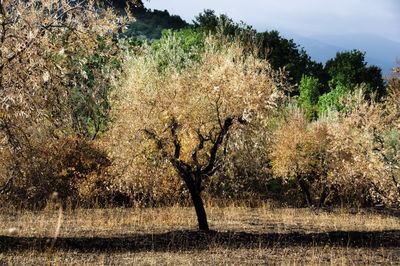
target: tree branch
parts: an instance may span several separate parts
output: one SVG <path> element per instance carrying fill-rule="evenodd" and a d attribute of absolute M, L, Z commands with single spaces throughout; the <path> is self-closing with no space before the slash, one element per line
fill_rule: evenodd
<path fill-rule="evenodd" d="M 218 133 L 213 145 L 210 150 L 210 156 L 209 161 L 206 167 L 203 169 L 201 171 L 203 175 L 207 176 L 214 172 L 214 170 L 213 170 L 215 166 L 217 155 L 218 150 L 230 128 L 233 124 L 234 118 L 230 117 L 226 118 L 221 129 L 219 133 Z"/>
<path fill-rule="evenodd" d="M 192 160 L 195 165 L 196 169 L 196 172 L 200 171 L 201 167 L 199 162 L 198 159 L 198 152 L 204 149 L 204 143 L 211 140 L 211 136 L 205 137 L 201 134 L 200 128 L 196 130 L 199 142 L 197 146 L 193 149 L 192 154 Z"/>
<path fill-rule="evenodd" d="M 0 189 L 0 194 L 4 194 L 6 193 L 10 190 L 13 179 L 13 176 L 9 178 L 6 182 Z"/>
<path fill-rule="evenodd" d="M 35 43 L 39 36 L 41 36 L 49 29 L 53 27 L 57 27 L 60 28 L 64 27 L 67 28 L 71 28 L 70 26 L 66 25 L 55 25 L 56 22 L 61 20 L 66 14 L 80 8 L 83 8 L 82 3 L 83 5 L 84 1 L 82 1 L 73 6 L 58 15 L 56 14 L 59 12 L 54 12 L 55 16 L 54 16 L 52 21 L 45 25 L 42 25 L 39 30 L 33 38 L 28 41 L 24 43 L 22 48 L 15 52 L 10 56 L 6 58 L 4 62 L 0 64 L 0 69 L 4 68 L 4 66 L 10 63 L 15 59 L 21 55 L 29 48 Z M 3 9 L 0 13 L 4 16 L 5 14 L 3 4 L 1 0 L 0 9 Z M 4 36 L 3 34 L 2 39 Z"/>
<path fill-rule="evenodd" d="M 143 129 L 144 133 L 151 139 L 156 143 L 157 149 L 161 152 L 162 156 L 168 160 L 178 171 L 178 172 L 182 177 L 186 176 L 190 176 L 192 172 L 190 165 L 187 164 L 181 160 L 179 160 L 179 156 L 177 159 L 176 155 L 179 155 L 180 151 L 180 145 L 178 139 L 177 142 L 178 146 L 175 146 L 175 149 L 174 156 L 171 156 L 166 149 L 164 143 L 161 139 L 157 137 L 156 133 L 148 129 Z M 171 127 L 171 133 L 173 133 L 176 128 Z"/>
<path fill-rule="evenodd" d="M 164 144 L 161 139 L 158 138 L 155 132 L 152 131 L 148 129 L 145 129 L 143 130 L 146 135 L 155 142 L 156 145 L 158 150 L 162 152 L 163 157 L 169 158 L 170 157 L 164 148 Z"/>
<path fill-rule="evenodd" d="M 6 14 L 5 9 L 4 9 L 2 0 L 0 0 L 0 9 L 1 27 L 1 33 L 0 42 L 4 44 L 6 32 Z"/>
<path fill-rule="evenodd" d="M 218 123 L 221 129 L 223 128 L 220 112 L 220 107 L 219 103 L 221 95 L 220 94 L 219 92 L 218 97 L 215 103 L 216 111 L 217 115 Z"/>
<path fill-rule="evenodd" d="M 173 137 L 173 142 L 175 150 L 174 153 L 174 157 L 175 159 L 179 159 L 180 156 L 181 146 L 177 133 L 178 125 L 179 127 L 178 123 L 175 118 L 172 118 L 171 125 L 170 124 L 172 139 Z"/>

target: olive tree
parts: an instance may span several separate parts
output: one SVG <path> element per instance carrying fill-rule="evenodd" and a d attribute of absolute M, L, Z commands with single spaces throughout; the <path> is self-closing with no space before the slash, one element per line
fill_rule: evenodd
<path fill-rule="evenodd" d="M 55 0 L 29 1 L 8 0 L 0 2 L 0 149 L 1 186 L 0 192 L 4 193 L 10 189 L 12 183 L 21 182 L 27 194 L 34 193 L 46 186 L 53 190 L 56 173 L 44 169 L 46 164 L 51 169 L 56 166 L 51 164 L 52 156 L 59 152 L 56 143 L 63 139 L 80 135 L 79 128 L 82 124 L 77 117 L 81 118 L 84 112 L 89 116 L 103 105 L 105 91 L 119 72 L 114 63 L 119 59 L 118 50 L 113 44 L 113 32 L 117 31 L 120 25 L 118 18 L 110 9 L 101 9 L 90 1 Z M 85 101 L 84 109 L 77 110 L 81 101 Z M 46 172 L 50 172 L 48 176 L 44 176 Z"/>
<path fill-rule="evenodd" d="M 154 181 L 154 186 L 163 186 L 162 176 L 171 173 L 171 168 L 184 183 L 190 195 L 196 211 L 199 230 L 209 230 L 204 204 L 201 195 L 207 181 L 224 165 L 224 156 L 230 152 L 229 148 L 231 135 L 240 133 L 242 129 L 248 127 L 257 120 L 266 119 L 268 113 L 276 107 L 282 97 L 280 90 L 283 83 L 281 75 L 273 71 L 267 62 L 256 58 L 253 54 L 246 52 L 238 43 L 229 43 L 209 38 L 205 42 L 205 47 L 200 59 L 194 61 L 183 69 L 170 64 L 168 68 L 159 73 L 157 60 L 159 56 L 148 52 L 128 63 L 128 78 L 119 91 L 115 105 L 115 126 L 109 137 L 115 145 L 111 152 L 116 162 L 129 161 L 127 176 L 143 174 L 143 171 L 148 171 L 147 176 L 161 176 Z M 159 173 L 154 173 L 154 168 L 161 169 Z M 144 164 L 151 165 L 144 169 Z"/>
<path fill-rule="evenodd" d="M 328 198 L 335 198 L 333 203 L 345 203 L 362 206 L 380 203 L 390 206 L 398 206 L 400 199 L 399 159 L 400 149 L 398 86 L 396 89 L 396 80 L 391 80 L 390 95 L 384 101 L 380 102 L 365 99 L 365 87 L 356 88 L 353 93 L 349 93 L 346 98 L 341 98 L 342 112 L 329 111 L 322 117 L 315 121 L 310 122 L 306 120 L 301 112 L 290 110 L 289 115 L 277 128 L 273 136 L 272 147 L 272 165 L 275 175 L 297 182 L 304 195 L 306 203 L 312 203 L 312 196 L 309 189 L 314 187 L 313 191 L 319 192 L 319 206 Z"/>
<path fill-rule="evenodd" d="M 272 141 L 271 162 L 272 169 L 276 177 L 281 177 L 286 181 L 290 181 L 297 184 L 304 197 L 305 204 L 309 207 L 312 205 L 320 205 L 324 202 L 325 189 L 321 189 L 324 185 L 327 173 L 327 157 L 326 155 L 329 142 L 329 138 L 326 126 L 324 123 L 309 122 L 305 115 L 299 109 L 292 107 L 288 107 L 288 113 L 280 122 L 278 126 L 273 133 Z M 316 187 L 322 191 L 316 191 L 320 201 L 319 203 L 315 202 L 311 191 Z"/>

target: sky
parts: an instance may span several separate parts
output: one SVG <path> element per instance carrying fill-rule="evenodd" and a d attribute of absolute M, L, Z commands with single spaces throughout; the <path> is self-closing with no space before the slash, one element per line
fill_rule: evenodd
<path fill-rule="evenodd" d="M 247 24 L 251 25 L 259 31 L 271 30 L 275 29 L 283 33 L 295 34 L 306 37 L 329 35 L 358 34 L 367 34 L 374 35 L 395 41 L 400 43 L 400 0 L 249 0 L 245 1 L 241 0 L 151 0 L 143 2 L 147 8 L 165 10 L 166 9 L 172 14 L 178 15 L 190 23 L 195 16 L 205 9 L 210 9 L 215 10 L 217 14 L 226 14 L 237 22 L 243 21 Z"/>

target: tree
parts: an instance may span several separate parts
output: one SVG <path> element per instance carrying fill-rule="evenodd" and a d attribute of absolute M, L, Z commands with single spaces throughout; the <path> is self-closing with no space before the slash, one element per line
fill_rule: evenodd
<path fill-rule="evenodd" d="M 178 31 L 166 30 L 162 33 L 162 38 L 152 43 L 151 48 L 157 62 L 158 68 L 160 72 L 167 71 L 171 68 L 175 70 L 181 70 L 185 68 L 194 61 L 200 62 L 202 53 L 204 50 L 206 35 L 202 32 L 196 31 L 192 29 L 183 29 Z"/>
<path fill-rule="evenodd" d="M 205 31 L 208 32 L 210 31 L 215 33 L 219 23 L 219 19 L 215 13 L 215 11 L 208 9 L 206 9 L 201 13 L 197 16 L 196 16 L 194 21 L 193 22 L 195 28 L 200 28 Z"/>
<path fill-rule="evenodd" d="M 306 76 L 303 76 L 300 82 L 299 89 L 300 93 L 298 101 L 299 101 L 299 105 L 302 107 L 305 112 L 306 116 L 309 120 L 315 119 L 317 117 L 317 113 L 316 106 L 318 102 L 319 94 L 321 85 L 319 82 L 318 78 Z"/>
<path fill-rule="evenodd" d="M 304 197 L 305 204 L 309 207 L 315 203 L 312 190 L 315 186 L 322 190 L 317 192 L 320 197 L 320 201 L 323 201 L 324 190 L 321 185 L 325 182 L 327 171 L 326 164 L 328 163 L 326 155 L 329 143 L 328 132 L 326 125 L 314 123 L 309 123 L 301 111 L 297 109 L 289 109 L 289 113 L 276 129 L 273 134 L 271 158 L 272 158 L 271 165 L 276 177 L 281 177 L 288 181 L 292 181 L 298 186 Z"/>
<path fill-rule="evenodd" d="M 386 90 L 380 69 L 375 66 L 367 66 L 365 59 L 365 53 L 357 50 L 351 50 L 353 51 L 338 52 L 335 58 L 328 60 L 325 65 L 325 70 L 330 76 L 329 86 L 332 91 L 338 86 L 344 86 L 349 91 L 353 91 L 356 85 L 365 83 L 367 87 L 366 94 L 376 93 L 379 98 L 386 94 Z"/>
<path fill-rule="evenodd" d="M 399 164 L 400 152 L 399 111 L 398 96 L 394 92 L 383 102 L 377 102 L 373 100 L 366 100 L 362 87 L 340 99 L 341 111 L 327 111 L 323 118 L 310 122 L 305 119 L 302 113 L 297 110 L 289 109 L 289 115 L 279 124 L 272 138 L 272 168 L 276 176 L 282 177 L 286 180 L 296 182 L 303 194 L 307 204 L 313 203 L 313 191 L 318 192 L 320 206 L 328 197 L 336 203 L 364 206 L 370 206 L 377 203 L 382 203 L 389 206 L 399 206 L 400 200 L 400 170 Z"/>
<path fill-rule="evenodd" d="M 108 138 L 117 146 L 111 152 L 116 161 L 130 160 L 131 164 L 124 168 L 129 172 L 123 174 L 128 176 L 146 174 L 146 163 L 162 172 L 147 174 L 149 176 L 160 176 L 155 181 L 155 186 L 161 186 L 163 176 L 170 174 L 177 175 L 184 183 L 191 197 L 196 213 L 200 230 L 208 230 L 209 228 L 201 193 L 209 180 L 224 164 L 224 158 L 229 152 L 229 140 L 231 135 L 239 135 L 242 129 L 261 119 L 266 119 L 267 114 L 276 107 L 282 96 L 278 88 L 282 83 L 279 75 L 272 70 L 267 62 L 257 59 L 252 55 L 244 56 L 242 47 L 236 43 L 223 42 L 208 38 L 200 61 L 193 61 L 182 69 L 170 63 L 168 71 L 159 72 L 156 58 L 148 51 L 143 57 L 132 59 L 128 71 L 129 77 L 119 92 L 122 96 L 116 104 L 116 123 Z"/>
<path fill-rule="evenodd" d="M 337 84 L 336 87 L 329 92 L 322 95 L 319 98 L 317 106 L 318 116 L 322 116 L 330 111 L 341 111 L 344 107 L 342 103 L 342 99 L 347 95 L 351 93 L 350 92 L 347 87 L 341 84 Z"/>
<path fill-rule="evenodd" d="M 99 2 L 103 2 L 106 5 L 110 6 L 116 9 L 123 9 L 127 7 L 128 4 L 132 9 L 139 9 L 144 8 L 144 5 L 142 0 L 102 0 Z"/>
<path fill-rule="evenodd" d="M 258 33 L 249 26 L 243 23 L 236 23 L 231 19 L 225 15 L 217 16 L 213 10 L 204 10 L 204 12 L 199 14 L 193 22 L 195 28 L 206 32 L 214 34 L 218 33 L 230 37 L 235 36 L 241 40 L 244 45 L 257 46 L 259 51 L 258 56 L 262 59 L 267 59 L 275 70 L 282 69 L 286 69 L 290 82 L 294 85 L 298 85 L 303 75 L 314 76 L 320 79 L 322 83 L 326 83 L 326 74 L 324 73 L 322 64 L 312 61 L 309 55 L 291 39 L 287 39 L 280 36 L 279 32 L 274 30 Z"/>
<path fill-rule="evenodd" d="M 214 34 L 219 33 L 227 37 L 229 36 L 231 37 L 239 34 L 242 29 L 243 28 L 226 15 L 224 14 L 217 16 L 213 10 L 207 9 L 202 12 L 197 16 L 193 22 L 195 28 L 202 31 L 206 33 L 210 33 Z"/>
<path fill-rule="evenodd" d="M 376 97 L 379 99 L 386 95 L 386 87 L 382 78 L 381 70 L 375 66 L 367 66 L 365 59 L 365 54 L 357 50 L 345 52 L 340 52 L 336 54 L 336 57 L 326 62 L 325 69 L 326 73 L 330 76 L 328 84 L 329 88 L 323 90 L 327 92 L 320 96 L 318 104 L 318 112 L 320 116 L 325 113 L 330 109 L 341 111 L 343 107 L 341 100 L 344 96 L 353 92 L 358 88 L 362 87 L 367 98 Z"/>
<path fill-rule="evenodd" d="M 312 76 L 318 78 L 323 82 L 325 81 L 322 64 L 317 63 L 311 60 L 310 56 L 291 39 L 287 39 L 280 36 L 278 31 L 268 31 L 256 34 L 256 41 L 259 48 L 259 56 L 269 61 L 274 69 L 285 69 L 292 84 L 299 84 L 303 75 Z"/>
<path fill-rule="evenodd" d="M 389 98 L 386 102 L 382 103 L 371 100 L 366 100 L 363 90 L 359 89 L 348 95 L 342 102 L 344 108 L 342 112 L 336 114 L 329 123 L 330 143 L 328 151 L 329 165 L 328 181 L 338 187 L 339 193 L 350 196 L 349 203 L 355 200 L 360 204 L 383 203 L 388 205 L 397 206 L 400 202 L 398 160 L 400 153 L 400 142 L 398 130 L 399 118 L 399 107 Z"/>
<path fill-rule="evenodd" d="M 136 20 L 129 25 L 127 30 L 123 35 L 130 38 L 135 37 L 141 39 L 146 39 L 152 41 L 161 38 L 163 30 L 178 30 L 184 28 L 189 27 L 189 24 L 183 20 L 181 17 L 169 14 L 167 10 L 162 11 L 158 10 L 151 10 L 144 8 L 136 8 L 133 12 Z"/>
<path fill-rule="evenodd" d="M 2 140 L 0 144 L 1 159 L 0 166 L 6 186 L 0 192 L 9 191 L 13 184 L 20 188 L 20 196 L 30 201 L 30 196 L 43 188 L 58 189 L 53 186 L 60 180 L 55 180 L 59 174 L 52 170 L 62 171 L 67 162 L 62 162 L 52 165 L 55 161 L 59 162 L 63 151 L 53 148 L 62 143 L 67 143 L 77 135 L 85 135 L 86 129 L 79 132 L 78 127 L 89 126 L 83 120 L 99 117 L 94 112 L 101 109 L 105 99 L 104 92 L 109 87 L 119 71 L 116 62 L 120 57 L 112 35 L 119 27 L 117 16 L 110 10 L 101 10 L 85 1 L 64 1 L 50 0 L 37 2 L 12 0 L 0 3 L 0 136 Z M 75 105 L 77 97 L 80 104 L 83 97 L 87 101 L 84 107 Z M 54 191 L 46 191 L 42 199 Z M 80 118 L 76 120 L 78 113 Z M 94 134 L 86 137 L 91 138 Z"/>

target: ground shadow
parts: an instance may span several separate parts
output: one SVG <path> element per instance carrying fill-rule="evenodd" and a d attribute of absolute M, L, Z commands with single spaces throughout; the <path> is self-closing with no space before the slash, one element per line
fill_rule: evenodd
<path fill-rule="evenodd" d="M 212 247 L 241 248 L 240 247 L 252 248 L 263 247 L 286 247 L 303 245 L 320 246 L 330 245 L 335 246 L 376 248 L 377 247 L 400 247 L 400 230 L 394 230 L 390 231 L 374 231 L 370 232 L 350 231 L 338 231 L 319 233 L 300 233 L 296 232 L 288 233 L 267 233 L 263 234 L 240 232 L 220 232 L 212 231 L 208 232 L 190 231 L 175 231 L 158 234 L 137 234 L 121 237 L 63 237 L 59 238 L 54 242 L 53 238 L 4 236 L 0 236 L 0 251 L 25 250 L 36 250 L 43 251 L 49 249 L 53 244 L 55 250 L 75 250 L 84 252 L 91 251 L 167 251 L 200 250 Z"/>

